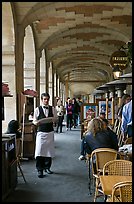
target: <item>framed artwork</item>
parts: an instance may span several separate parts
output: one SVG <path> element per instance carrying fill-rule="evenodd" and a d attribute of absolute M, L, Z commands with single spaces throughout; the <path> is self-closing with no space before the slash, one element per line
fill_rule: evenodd
<path fill-rule="evenodd" d="M 105 112 L 106 114 L 106 100 L 104 99 L 96 99 L 96 103 L 98 104 L 98 114 L 99 116 L 101 112 Z M 111 120 L 112 118 L 112 102 L 110 99 L 108 102 L 108 119 Z"/>
<path fill-rule="evenodd" d="M 98 104 L 94 103 L 83 103 L 82 106 L 82 120 L 85 120 L 89 117 L 87 116 L 97 117 L 98 115 Z"/>
<path fill-rule="evenodd" d="M 81 139 L 83 134 L 83 133 L 85 129 L 84 126 L 86 120 L 90 118 L 89 117 L 93 118 L 98 116 L 98 104 L 94 103 L 83 103 L 81 107 L 81 123 L 82 121 L 81 126 Z"/>

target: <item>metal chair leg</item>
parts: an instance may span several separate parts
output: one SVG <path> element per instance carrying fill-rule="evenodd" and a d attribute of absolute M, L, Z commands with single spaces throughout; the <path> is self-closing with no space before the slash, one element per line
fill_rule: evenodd
<path fill-rule="evenodd" d="M 90 158 L 88 158 L 88 184 L 89 194 L 91 195 L 92 194 L 91 189 L 91 171 Z"/>
<path fill-rule="evenodd" d="M 17 160 L 17 165 L 20 171 L 25 183 L 26 183 L 26 180 L 21 167 L 20 164 L 19 160 L 18 162 Z"/>

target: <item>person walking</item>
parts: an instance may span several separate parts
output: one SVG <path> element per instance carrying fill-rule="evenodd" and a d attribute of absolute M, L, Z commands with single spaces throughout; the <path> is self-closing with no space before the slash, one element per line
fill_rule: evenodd
<path fill-rule="evenodd" d="M 78 109 L 78 125 L 81 125 L 81 107 L 83 103 L 84 102 L 82 102 L 80 97 L 79 96 L 77 102 L 79 106 Z"/>
<path fill-rule="evenodd" d="M 121 122 L 122 118 L 122 112 L 124 105 L 131 101 L 131 96 L 128 94 L 124 94 L 121 99 L 121 103 L 120 106 L 117 111 L 117 115 Z"/>
<path fill-rule="evenodd" d="M 35 150 L 36 168 L 38 172 L 38 176 L 39 178 L 43 178 L 44 177 L 43 172 L 43 170 L 49 174 L 50 174 L 54 173 L 50 170 L 52 163 L 52 159 L 55 155 L 54 142 L 54 132 L 53 123 L 57 121 L 58 120 L 57 113 L 56 109 L 52 106 L 49 105 L 49 103 L 50 95 L 47 93 L 43 93 L 41 94 L 41 98 L 42 106 L 41 104 L 38 108 L 37 106 L 34 111 L 33 122 L 34 125 L 37 125 L 37 130 L 36 141 Z"/>
<path fill-rule="evenodd" d="M 58 121 L 56 131 L 58 133 L 59 126 L 60 128 L 60 133 L 62 133 L 62 124 L 64 117 L 64 106 L 63 106 L 61 101 L 60 98 L 57 102 L 56 111 L 57 109 Z"/>
<path fill-rule="evenodd" d="M 73 108 L 73 126 L 75 129 L 78 124 L 78 119 L 79 109 L 79 105 L 76 99 L 77 98 L 73 98 L 72 100 Z"/>
<path fill-rule="evenodd" d="M 67 132 L 70 127 L 70 131 L 73 125 L 72 123 L 73 121 L 72 122 L 73 119 L 73 109 L 72 100 L 70 99 L 68 99 L 68 103 L 66 105 L 66 110 L 67 122 L 67 126 L 66 131 L 67 129 Z"/>
<path fill-rule="evenodd" d="M 132 137 L 132 98 L 131 101 L 127 103 L 123 106 L 122 114 L 122 118 L 121 129 L 122 133 L 120 134 L 123 134 L 123 140 L 125 141 L 127 137 L 128 135 L 128 137 Z"/>

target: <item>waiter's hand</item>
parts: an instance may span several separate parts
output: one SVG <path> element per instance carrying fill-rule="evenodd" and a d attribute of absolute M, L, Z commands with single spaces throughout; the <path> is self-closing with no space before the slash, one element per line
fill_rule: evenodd
<path fill-rule="evenodd" d="M 41 123 L 39 121 L 35 121 L 32 123 L 36 126 L 37 126 Z"/>

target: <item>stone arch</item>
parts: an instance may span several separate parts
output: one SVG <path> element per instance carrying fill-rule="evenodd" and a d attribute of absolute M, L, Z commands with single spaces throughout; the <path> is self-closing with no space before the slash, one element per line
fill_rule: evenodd
<path fill-rule="evenodd" d="M 35 49 L 33 33 L 31 26 L 30 25 L 25 28 L 24 46 L 24 89 L 30 88 L 31 89 L 35 90 Z"/>
<path fill-rule="evenodd" d="M 2 122 L 2 126 L 3 132 L 6 131 L 8 122 L 13 119 L 15 119 L 17 118 L 16 103 L 16 84 L 15 60 L 15 49 L 14 51 L 15 45 L 15 36 L 14 23 L 13 14 L 10 2 L 2 2 L 2 81 L 4 81 L 8 82 L 10 93 L 14 96 L 12 97 L 4 97 L 4 119 Z"/>

